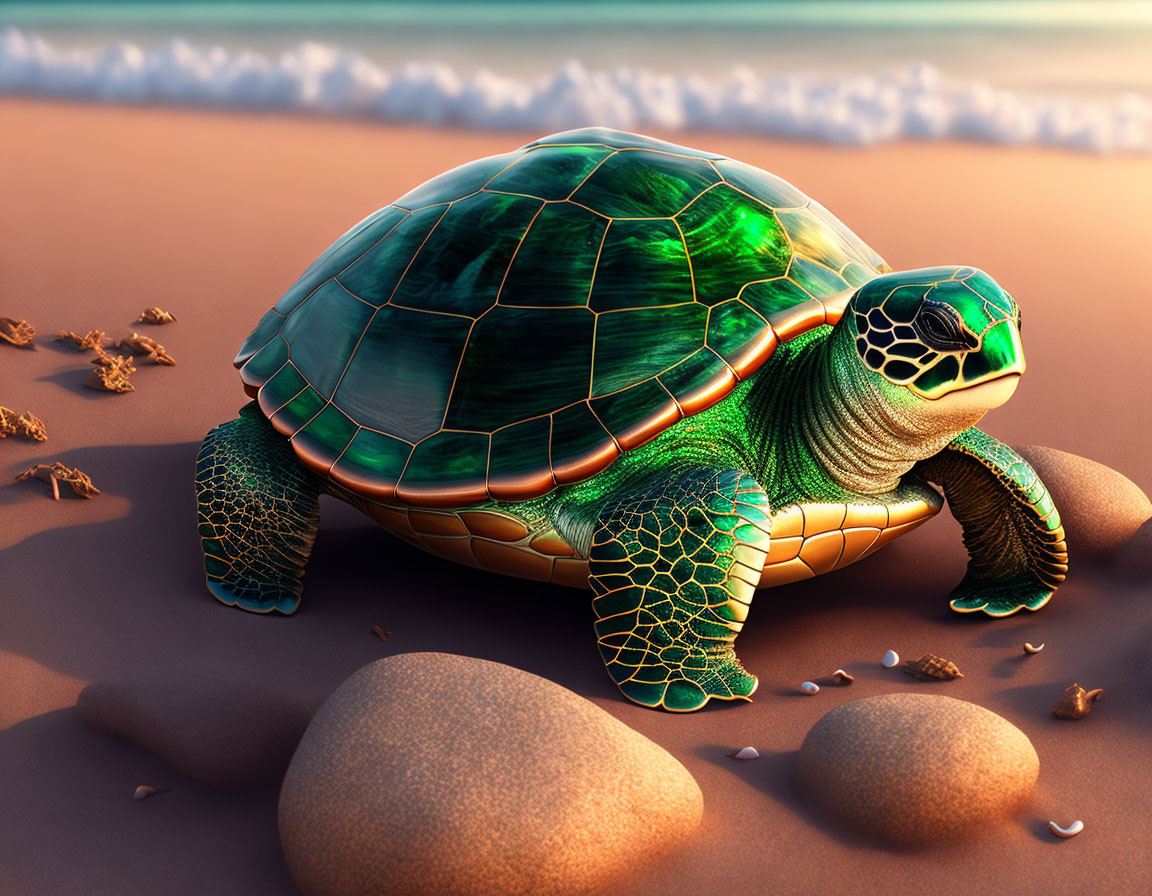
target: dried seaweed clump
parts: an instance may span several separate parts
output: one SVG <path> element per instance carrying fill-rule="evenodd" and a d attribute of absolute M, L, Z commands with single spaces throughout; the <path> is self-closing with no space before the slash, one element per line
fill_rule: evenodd
<path fill-rule="evenodd" d="M 144 310 L 139 317 L 136 322 L 158 325 L 166 324 L 175 322 L 176 318 L 172 314 L 157 307 L 149 307 Z"/>
<path fill-rule="evenodd" d="M 20 415 L 10 409 L 0 406 L 0 440 L 10 435 L 18 436 L 40 442 L 47 440 L 45 424 L 30 412 Z"/>
<path fill-rule="evenodd" d="M 70 341 L 79 350 L 83 350 L 94 349 L 99 351 L 103 346 L 103 341 L 106 337 L 106 333 L 103 331 L 91 329 L 83 337 L 71 331 L 61 331 L 56 341 Z"/>
<path fill-rule="evenodd" d="M 108 353 L 98 349 L 98 357 L 91 362 L 96 365 L 84 384 L 89 388 L 120 393 L 134 391 L 134 387 L 129 379 L 130 375 L 136 371 L 130 357 Z"/>
<path fill-rule="evenodd" d="M 5 341 L 15 346 L 21 347 L 29 345 L 36 333 L 36 329 L 27 321 L 4 317 L 0 317 L 0 339 Z"/>
<path fill-rule="evenodd" d="M 123 338 L 117 343 L 116 348 L 122 351 L 130 351 L 133 355 L 146 356 L 152 363 L 170 366 L 174 366 L 175 362 L 163 346 L 151 338 L 132 331 L 130 336 Z"/>
<path fill-rule="evenodd" d="M 77 468 L 69 468 L 58 461 L 51 465 L 43 464 L 37 464 L 15 478 L 19 481 L 36 478 L 49 483 L 52 488 L 54 500 L 60 500 L 59 484 L 63 483 L 71 487 L 74 493 L 80 497 L 88 498 L 101 493 L 95 487 L 89 477 Z"/>

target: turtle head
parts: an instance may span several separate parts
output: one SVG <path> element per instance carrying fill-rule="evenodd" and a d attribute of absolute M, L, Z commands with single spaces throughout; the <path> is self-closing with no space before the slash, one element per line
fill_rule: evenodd
<path fill-rule="evenodd" d="M 1014 299 L 987 275 L 971 267 L 941 267 L 885 274 L 868 282 L 856 292 L 849 305 L 858 355 L 884 391 L 906 390 L 923 401 L 939 404 L 939 410 L 964 407 L 981 413 L 1006 402 L 1012 394 L 1025 367 L 1020 336 L 1020 311 Z"/>

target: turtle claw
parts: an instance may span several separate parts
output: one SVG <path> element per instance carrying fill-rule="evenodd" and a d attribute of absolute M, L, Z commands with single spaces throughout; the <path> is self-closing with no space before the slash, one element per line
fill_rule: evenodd
<path fill-rule="evenodd" d="M 650 708 L 662 708 L 672 712 L 691 712 L 701 709 L 711 700 L 750 700 L 759 683 L 756 677 L 746 672 L 734 655 L 719 662 L 714 661 L 703 669 L 696 670 L 679 667 L 675 669 L 663 667 L 670 679 L 657 682 L 626 680 L 617 685 L 628 700 Z M 648 667 L 644 671 L 649 673 L 657 667 Z"/>
<path fill-rule="evenodd" d="M 207 580 L 207 588 L 217 600 L 226 605 L 240 608 L 250 612 L 261 613 L 277 612 L 283 615 L 291 615 L 298 609 L 300 602 L 300 594 L 267 587 L 256 589 L 244 589 L 234 588 L 221 581 Z"/>
<path fill-rule="evenodd" d="M 1050 599 L 1054 591 L 1030 578 L 993 584 L 985 583 L 973 585 L 962 583 L 951 594 L 950 606 L 955 611 L 965 613 L 980 611 L 994 617 L 1009 616 L 1023 609 L 1035 611 L 1043 607 Z"/>

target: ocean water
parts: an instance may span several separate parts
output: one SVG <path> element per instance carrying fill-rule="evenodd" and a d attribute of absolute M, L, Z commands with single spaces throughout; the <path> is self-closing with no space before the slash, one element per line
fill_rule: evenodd
<path fill-rule="evenodd" d="M 635 129 L 715 129 L 865 146 L 897 139 L 966 139 L 1014 144 L 1043 144 L 1099 152 L 1152 152 L 1152 3 L 1126 0 L 935 0 L 848 0 L 721 2 L 589 0 L 424 0 L 420 3 L 148 2 L 0 2 L 0 92 L 62 96 L 120 103 L 169 103 L 284 110 L 491 129 L 559 130 L 593 123 Z"/>

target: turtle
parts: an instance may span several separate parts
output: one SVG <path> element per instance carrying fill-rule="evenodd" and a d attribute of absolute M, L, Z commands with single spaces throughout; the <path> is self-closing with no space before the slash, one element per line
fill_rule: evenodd
<path fill-rule="evenodd" d="M 332 494 L 427 553 L 485 570 L 590 590 L 596 641 L 607 671 L 625 697 L 644 706 L 686 713 L 716 700 L 749 700 L 759 684 L 734 653 L 754 592 L 844 568 L 925 522 L 949 502 L 971 557 L 966 574 L 951 596 L 952 609 L 998 616 L 1043 607 L 1065 576 L 1068 558 L 1059 513 L 1034 469 L 1014 450 L 974 426 L 988 410 L 1008 401 L 1025 369 L 1019 305 L 992 277 L 969 265 L 896 271 L 830 212 L 780 177 L 722 155 L 604 127 L 562 132 L 438 175 L 361 221 L 332 244 L 258 322 L 234 359 L 250 402 L 205 437 L 196 461 L 198 519 L 208 590 L 222 603 L 252 612 L 292 614 L 300 605 L 302 576 L 317 531 L 320 494 Z"/>

